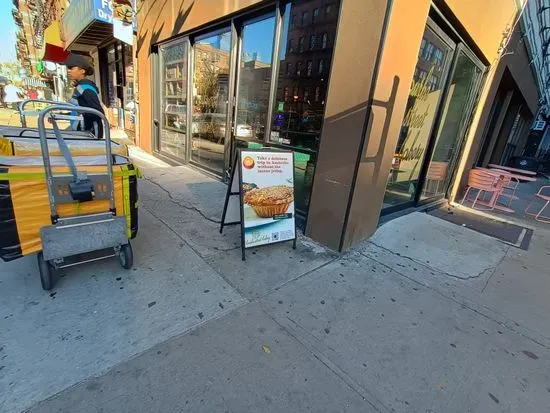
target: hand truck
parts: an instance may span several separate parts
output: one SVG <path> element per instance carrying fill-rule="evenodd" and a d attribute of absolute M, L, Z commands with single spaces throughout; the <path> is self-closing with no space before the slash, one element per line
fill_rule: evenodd
<path fill-rule="evenodd" d="M 38 253 L 38 263 L 43 290 L 50 290 L 55 285 L 54 272 L 59 269 L 84 263 L 117 256 L 123 268 L 130 269 L 133 264 L 133 251 L 128 237 L 126 216 L 116 216 L 113 174 L 113 158 L 111 152 L 111 140 L 108 120 L 103 113 L 91 108 L 60 104 L 56 104 L 40 111 L 38 115 L 38 129 L 46 179 L 51 219 L 52 224 L 40 228 L 42 251 Z M 98 116 L 104 124 L 106 152 L 106 173 L 96 173 L 88 175 L 85 171 L 78 171 L 57 124 L 58 119 L 68 120 L 72 116 L 58 113 L 68 111 L 75 112 L 80 115 L 91 114 Z M 109 199 L 109 210 L 104 212 L 62 217 L 58 215 L 56 204 L 85 202 Z M 55 136 L 64 158 L 70 169 L 70 173 L 53 174 L 48 148 L 45 121 L 46 117 L 51 120 Z M 66 264 L 66 259 L 100 250 L 112 250 L 109 254 L 90 259 L 85 259 Z M 77 115 L 71 118 L 81 118 Z"/>

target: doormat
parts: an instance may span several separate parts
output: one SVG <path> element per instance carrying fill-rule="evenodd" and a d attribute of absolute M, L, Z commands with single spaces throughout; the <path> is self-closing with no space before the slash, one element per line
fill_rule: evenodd
<path fill-rule="evenodd" d="M 435 209 L 427 213 L 433 216 L 439 218 L 457 225 L 465 227 L 478 232 L 498 239 L 510 245 L 524 250 L 528 249 L 533 232 L 533 230 L 517 225 L 490 219 L 465 211 L 456 209 L 449 211 L 447 207 Z"/>

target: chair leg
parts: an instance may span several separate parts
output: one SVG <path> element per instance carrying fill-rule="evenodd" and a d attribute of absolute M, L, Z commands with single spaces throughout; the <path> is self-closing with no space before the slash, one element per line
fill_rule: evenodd
<path fill-rule="evenodd" d="M 550 223 L 550 219 L 542 218 L 540 218 L 541 215 L 543 211 L 547 208 L 550 203 L 548 200 L 535 217 L 535 220 L 545 223 Z"/>
<path fill-rule="evenodd" d="M 474 200 L 472 205 L 472 209 L 475 209 L 475 204 L 477 203 L 480 196 L 484 191 L 482 190 L 478 190 L 478 192 Z"/>
<path fill-rule="evenodd" d="M 471 189 L 471 187 L 468 187 L 462 200 L 461 203 L 463 205 Z"/>
<path fill-rule="evenodd" d="M 525 214 L 528 215 L 535 216 L 536 214 L 528 212 L 531 207 L 533 203 L 536 199 L 536 197 L 533 197 L 525 210 Z"/>

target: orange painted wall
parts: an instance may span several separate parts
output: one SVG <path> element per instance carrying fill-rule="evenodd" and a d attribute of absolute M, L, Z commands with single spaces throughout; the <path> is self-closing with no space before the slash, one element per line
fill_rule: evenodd
<path fill-rule="evenodd" d="M 491 64 L 498 55 L 498 49 L 501 43 L 504 29 L 508 26 L 513 26 L 514 16 L 517 9 L 516 0 L 445 0 L 445 2 L 461 23 Z"/>
<path fill-rule="evenodd" d="M 153 88 L 151 82 L 151 46 L 160 42 L 191 30 L 200 26 L 256 4 L 262 3 L 262 0 L 142 0 L 137 14 L 138 22 L 138 32 L 136 46 L 138 61 L 139 93 L 140 145 L 144 150 L 152 151 L 152 97 Z"/>
<path fill-rule="evenodd" d="M 374 231 L 377 225 L 391 164 L 401 127 L 422 38 L 426 25 L 430 4 L 430 0 L 394 0 L 373 99 L 386 103 L 391 95 L 395 79 L 399 82 L 388 129 L 384 132 L 384 127 L 388 114 L 387 109 L 373 104 L 373 117 L 369 125 L 370 132 L 365 138 L 365 149 L 359 167 L 348 225 L 343 246 L 346 249 Z"/>
<path fill-rule="evenodd" d="M 398 78 L 399 84 L 389 124 L 384 131 L 387 112 L 383 107 L 373 105 L 373 116 L 368 125 L 364 149 L 358 171 L 343 246 L 344 250 L 370 235 L 376 230 L 392 159 L 403 120 L 406 104 L 422 38 L 431 4 L 430 0 L 394 0 L 388 28 L 377 81 L 375 86 L 374 99 L 384 102 L 389 99 L 394 79 Z M 460 35 L 472 38 L 477 47 L 488 61 L 497 63 L 498 53 L 506 27 L 513 25 L 517 8 L 515 0 L 435 0 L 436 5 L 446 6 L 467 32 Z M 478 112 L 485 105 L 492 105 L 492 101 L 482 101 L 478 106 Z M 483 131 L 485 123 L 475 125 Z M 486 84 L 484 88 L 490 88 L 491 84 Z M 485 92 L 482 97 L 488 97 Z M 446 18 L 452 19 L 450 15 Z"/>

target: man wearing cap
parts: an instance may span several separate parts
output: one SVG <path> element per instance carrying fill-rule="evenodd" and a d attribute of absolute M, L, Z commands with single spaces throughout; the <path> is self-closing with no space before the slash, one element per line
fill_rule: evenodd
<path fill-rule="evenodd" d="M 90 62 L 83 56 L 71 53 L 63 64 L 67 67 L 69 76 L 74 87 L 74 92 L 70 101 L 73 104 L 80 106 L 92 108 L 104 114 L 99 98 L 99 90 L 95 83 L 85 78 L 94 74 L 94 70 Z M 73 129 L 92 132 L 98 139 L 103 139 L 103 126 L 101 118 L 93 114 L 83 114 L 83 122 L 77 122 L 71 125 Z"/>

